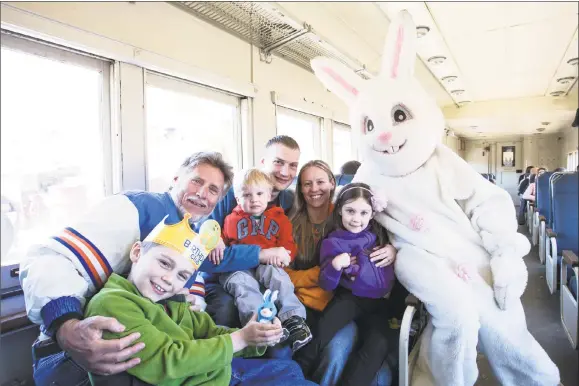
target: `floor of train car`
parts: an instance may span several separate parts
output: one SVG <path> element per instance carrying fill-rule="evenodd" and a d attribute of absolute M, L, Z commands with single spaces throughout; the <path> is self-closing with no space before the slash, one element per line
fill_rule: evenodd
<path fill-rule="evenodd" d="M 522 298 L 529 330 L 559 368 L 562 382 L 564 386 L 572 386 L 579 385 L 578 365 L 579 361 L 579 352 L 573 349 L 563 329 L 560 317 L 560 292 L 550 295 L 545 278 L 545 266 L 541 264 L 539 260 L 537 247 L 533 247 L 525 259 L 529 275 L 527 288 Z M 479 366 L 479 379 L 474 386 L 494 386 L 499 384 L 491 371 L 489 363 L 483 355 L 479 354 L 477 362 Z M 521 226 L 518 231 L 529 236 L 526 227 Z"/>

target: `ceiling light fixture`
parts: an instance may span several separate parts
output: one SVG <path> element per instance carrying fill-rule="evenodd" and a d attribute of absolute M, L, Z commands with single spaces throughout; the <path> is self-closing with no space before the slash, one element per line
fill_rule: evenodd
<path fill-rule="evenodd" d="M 469 100 L 464 100 L 466 101 L 462 101 L 458 102 L 458 105 L 461 107 L 471 103 L 473 102 Z"/>
<path fill-rule="evenodd" d="M 542 124 L 540 125 L 547 126 L 551 123 L 546 121 L 545 121 L 540 123 Z"/>
<path fill-rule="evenodd" d="M 428 62 L 434 65 L 439 65 L 443 63 L 447 58 L 444 56 L 433 56 L 428 59 Z"/>
<path fill-rule="evenodd" d="M 577 66 L 579 61 L 579 58 L 575 57 L 577 58 L 573 58 L 567 61 L 568 64 L 573 66 Z"/>
<path fill-rule="evenodd" d="M 574 81 L 575 77 L 569 76 L 570 77 L 565 77 L 557 79 L 557 82 L 563 84 L 568 84 L 573 81 Z"/>
<path fill-rule="evenodd" d="M 451 83 L 455 82 L 457 80 L 457 76 L 446 76 L 441 79 L 442 81 L 450 84 Z"/>
<path fill-rule="evenodd" d="M 554 97 L 557 97 L 562 95 L 565 93 L 562 91 L 553 91 L 555 92 L 551 92 L 550 95 Z"/>
<path fill-rule="evenodd" d="M 417 34 L 417 38 L 421 38 L 425 36 L 430 30 L 431 29 L 427 26 L 417 26 L 416 29 Z"/>
<path fill-rule="evenodd" d="M 460 95 L 464 94 L 465 90 L 459 89 L 457 90 L 452 90 L 451 93 L 452 94 L 456 96 L 460 96 Z"/>
<path fill-rule="evenodd" d="M 536 131 L 541 132 L 545 131 L 545 128 L 537 128 Z"/>

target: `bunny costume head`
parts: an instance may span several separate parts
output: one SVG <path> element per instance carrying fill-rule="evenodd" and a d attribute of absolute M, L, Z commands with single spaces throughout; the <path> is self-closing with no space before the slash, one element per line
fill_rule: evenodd
<path fill-rule="evenodd" d="M 408 11 L 402 11 L 397 19 L 393 21 L 387 36 L 380 75 L 375 79 L 364 80 L 343 64 L 329 58 L 314 58 L 311 64 L 316 75 L 326 87 L 347 103 L 350 109 L 350 121 L 353 131 L 358 134 L 360 150 L 364 161 L 379 165 L 382 173 L 391 176 L 399 176 L 408 174 L 414 171 L 426 162 L 441 141 L 445 124 L 443 115 L 433 99 L 424 90 L 414 77 L 416 28 Z"/>

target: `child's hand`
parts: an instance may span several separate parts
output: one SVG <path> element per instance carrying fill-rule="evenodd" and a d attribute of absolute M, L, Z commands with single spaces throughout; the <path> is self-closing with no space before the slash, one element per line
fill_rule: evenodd
<path fill-rule="evenodd" d="M 340 270 L 347 267 L 351 265 L 351 259 L 349 254 L 347 253 L 343 253 L 333 258 L 335 259 L 332 260 L 332 265 L 336 270 Z"/>
<path fill-rule="evenodd" d="M 194 296 L 192 300 L 191 298 L 190 304 L 191 302 L 190 310 L 196 312 L 204 312 L 207 306 L 207 304 L 202 296 Z"/>
<path fill-rule="evenodd" d="M 273 323 L 257 323 L 257 314 L 254 314 L 250 321 L 241 329 L 231 334 L 233 344 L 234 352 L 239 351 L 248 346 L 271 346 L 277 344 L 281 339 L 283 335 L 281 324 L 278 318 L 274 319 Z"/>
<path fill-rule="evenodd" d="M 223 254 L 225 247 L 225 245 L 222 239 L 223 238 L 220 238 L 218 243 L 214 249 L 209 253 L 208 258 L 213 264 L 218 265 L 223 259 Z"/>

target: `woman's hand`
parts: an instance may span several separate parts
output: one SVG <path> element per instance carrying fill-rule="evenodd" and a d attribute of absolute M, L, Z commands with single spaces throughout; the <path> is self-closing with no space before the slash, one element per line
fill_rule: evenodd
<path fill-rule="evenodd" d="M 397 251 L 392 245 L 388 244 L 388 245 L 382 247 L 378 247 L 374 248 L 374 250 L 370 255 L 370 261 L 375 263 L 376 267 L 385 267 L 395 263 Z"/>

